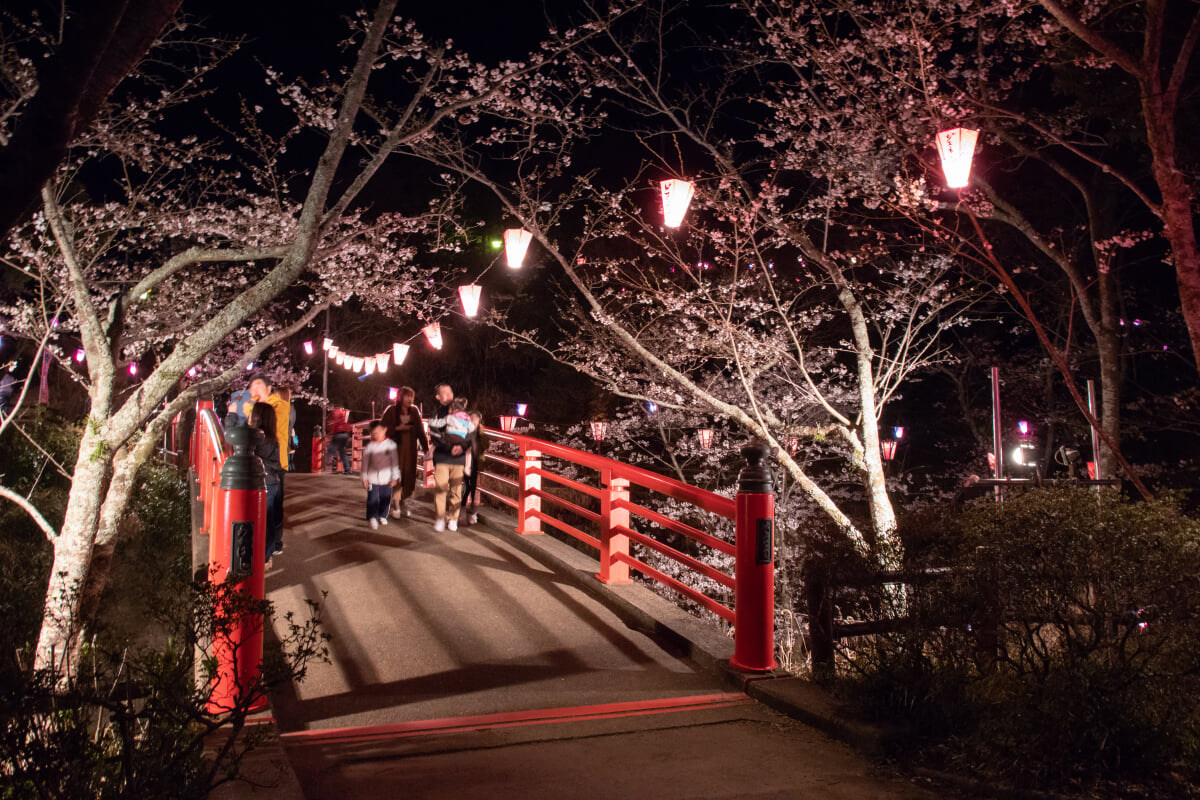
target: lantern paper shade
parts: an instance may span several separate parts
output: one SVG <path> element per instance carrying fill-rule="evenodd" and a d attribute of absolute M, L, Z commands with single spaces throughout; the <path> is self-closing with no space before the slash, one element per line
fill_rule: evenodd
<path fill-rule="evenodd" d="M 937 136 L 938 150 L 948 187 L 959 188 L 967 186 L 974 151 L 979 131 L 962 128 L 955 128 L 939 132 Z"/>
<path fill-rule="evenodd" d="M 324 338 L 322 345 L 323 349 L 327 351 L 331 349 L 333 345 L 332 339 L 328 338 Z"/>
<path fill-rule="evenodd" d="M 389 387 L 388 397 L 390 401 L 396 401 L 398 397 L 398 387 Z"/>
<path fill-rule="evenodd" d="M 507 264 L 509 268 L 517 268 L 521 266 L 532 237 L 531 233 L 522 229 L 506 229 L 503 234 Z"/>
<path fill-rule="evenodd" d="M 694 183 L 673 178 L 660 183 L 664 217 L 664 224 L 669 227 L 678 227 L 682 222 L 694 193 Z"/>
<path fill-rule="evenodd" d="M 440 323 L 436 322 L 432 322 L 422 329 L 430 345 L 436 349 L 441 349 L 443 344 L 440 328 Z"/>
<path fill-rule="evenodd" d="M 788 451 L 790 455 L 794 456 L 797 454 L 799 446 L 799 437 L 790 437 L 788 443 Z"/>
<path fill-rule="evenodd" d="M 890 462 L 894 458 L 898 442 L 895 440 L 886 440 L 880 442 L 881 450 L 882 459 Z"/>
<path fill-rule="evenodd" d="M 329 357 L 336 359 L 342 354 L 339 348 L 335 346 L 331 346 L 328 351 Z"/>
<path fill-rule="evenodd" d="M 409 344 L 394 343 L 393 350 L 394 363 L 398 366 L 403 363 L 409 350 Z"/>
<path fill-rule="evenodd" d="M 345 355 L 339 351 L 335 357 L 336 364 L 340 366 L 343 365 L 345 359 Z"/>
<path fill-rule="evenodd" d="M 606 434 L 607 422 L 602 420 L 593 420 L 590 423 L 592 437 L 594 441 L 599 442 L 603 441 Z"/>
<path fill-rule="evenodd" d="M 516 405 L 516 409 L 518 416 L 523 416 L 526 414 L 528 406 L 524 403 L 520 403 Z"/>
<path fill-rule="evenodd" d="M 376 355 L 377 369 L 380 373 L 386 372 L 392 355 L 388 353 L 381 353 Z"/>
<path fill-rule="evenodd" d="M 357 372 L 361 372 L 363 370 L 365 363 L 365 359 L 362 357 L 354 357 L 352 361 L 352 367 L 353 371 Z"/>
<path fill-rule="evenodd" d="M 898 440 L 903 438 L 904 432 L 904 427 L 893 427 L 893 438 Z"/>
<path fill-rule="evenodd" d="M 80 363 L 85 360 L 86 354 L 83 349 L 78 349 L 76 352 L 74 357 L 76 362 Z"/>
<path fill-rule="evenodd" d="M 376 369 L 377 359 L 373 356 L 364 358 L 365 364 L 365 370 L 366 374 L 373 374 Z"/>
<path fill-rule="evenodd" d="M 303 344 L 303 348 L 306 354 L 311 356 L 314 352 L 313 341 L 305 341 Z"/>
<path fill-rule="evenodd" d="M 477 316 L 482 286 L 475 284 L 460 286 L 458 290 L 464 313 L 468 317 L 473 317 Z"/>
<path fill-rule="evenodd" d="M 500 421 L 501 429 L 506 432 L 512 432 L 518 417 L 505 415 L 500 417 Z"/>
<path fill-rule="evenodd" d="M 713 440 L 714 433 L 713 429 L 706 428 L 698 430 L 698 436 L 702 447 L 706 449 L 711 448 Z"/>

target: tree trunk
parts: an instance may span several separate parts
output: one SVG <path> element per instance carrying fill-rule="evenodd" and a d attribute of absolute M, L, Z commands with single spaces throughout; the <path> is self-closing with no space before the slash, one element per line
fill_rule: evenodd
<path fill-rule="evenodd" d="M 137 471 L 145 459 L 139 459 L 136 452 L 123 451 L 118 454 L 99 515 L 98 526 L 90 564 L 87 571 L 80 598 L 79 615 L 79 625 L 86 625 L 94 619 L 110 574 L 121 520 L 125 517 L 134 486 Z M 72 662 L 77 658 L 78 642 L 71 653 Z"/>
<path fill-rule="evenodd" d="M 55 540 L 53 566 L 47 589 L 42 624 L 35 657 L 35 669 L 55 669 L 61 681 L 77 675 L 77 646 L 80 632 L 79 606 L 85 579 L 93 553 L 98 520 L 105 480 L 111 461 L 102 444 L 104 437 L 89 426 L 84 432 L 76 461 L 66 513 L 59 537 Z"/>
<path fill-rule="evenodd" d="M 1103 272 L 1097 278 L 1101 316 L 1100 329 L 1095 331 L 1100 369 L 1100 420 L 1104 429 L 1115 442 L 1121 443 L 1121 410 L 1120 393 L 1122 380 L 1116 299 L 1111 273 Z M 1110 447 L 1101 444 L 1100 453 L 1092 455 L 1105 477 L 1112 478 L 1118 474 L 1118 461 Z"/>

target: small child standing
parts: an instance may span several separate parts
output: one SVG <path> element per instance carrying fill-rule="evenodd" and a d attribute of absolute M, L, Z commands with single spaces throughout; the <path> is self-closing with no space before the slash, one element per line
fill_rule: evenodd
<path fill-rule="evenodd" d="M 364 487 L 368 489 L 366 513 L 370 528 L 374 530 L 388 522 L 387 517 L 391 501 L 392 489 L 400 479 L 400 472 L 398 450 L 395 443 L 387 435 L 387 428 L 380 421 L 374 421 L 370 428 L 371 442 L 363 449 L 361 474 Z"/>

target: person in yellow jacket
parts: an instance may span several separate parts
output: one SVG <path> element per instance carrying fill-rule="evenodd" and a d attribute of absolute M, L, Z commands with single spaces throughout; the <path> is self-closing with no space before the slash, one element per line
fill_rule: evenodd
<path fill-rule="evenodd" d="M 285 484 L 283 479 L 288 467 L 288 432 L 290 428 L 290 403 L 275 393 L 265 377 L 257 374 L 250 379 L 249 390 L 253 401 L 269 404 L 274 411 L 276 425 L 275 430 L 279 451 L 281 465 L 283 469 L 280 479 L 279 490 L 275 498 L 274 520 L 277 527 L 272 536 L 266 540 L 274 543 L 274 553 L 283 552 L 283 515 Z M 269 559 L 273 554 L 268 552 L 265 556 Z"/>

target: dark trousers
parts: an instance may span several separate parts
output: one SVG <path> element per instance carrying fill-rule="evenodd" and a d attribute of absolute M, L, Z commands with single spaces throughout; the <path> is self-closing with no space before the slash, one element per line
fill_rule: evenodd
<path fill-rule="evenodd" d="M 340 433 L 331 435 L 328 445 L 329 451 L 326 459 L 329 464 L 329 472 L 334 472 L 336 463 L 339 459 L 343 466 L 343 472 L 347 474 L 351 473 L 351 456 L 348 448 L 350 433 Z"/>
<path fill-rule="evenodd" d="M 382 485 L 372 484 L 369 488 L 367 498 L 366 519 L 386 518 L 390 506 L 392 494 L 392 487 L 386 484 Z"/>
<path fill-rule="evenodd" d="M 475 494 L 477 486 L 478 476 L 478 469 L 464 476 L 462 504 L 466 507 L 474 509 L 475 505 Z"/>
<path fill-rule="evenodd" d="M 282 487 L 278 484 L 268 484 L 266 488 L 266 508 L 265 556 L 268 561 L 275 551 L 277 544 L 281 549 L 282 541 Z"/>

